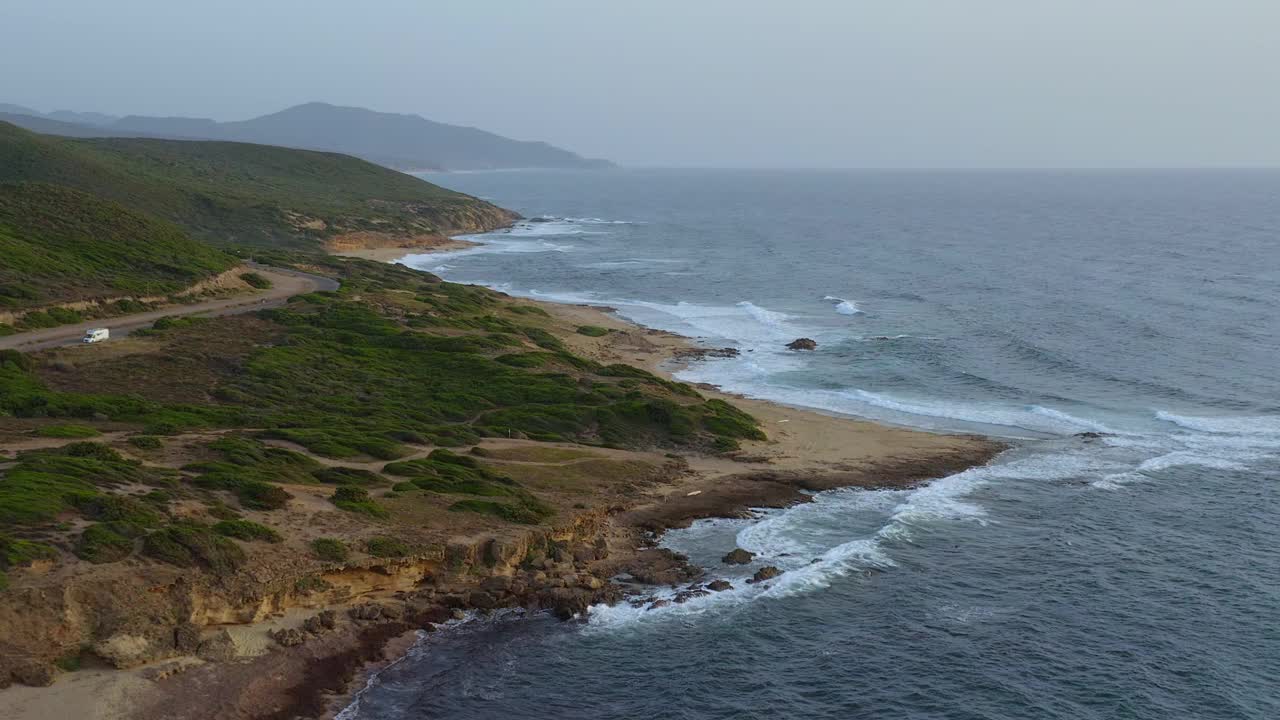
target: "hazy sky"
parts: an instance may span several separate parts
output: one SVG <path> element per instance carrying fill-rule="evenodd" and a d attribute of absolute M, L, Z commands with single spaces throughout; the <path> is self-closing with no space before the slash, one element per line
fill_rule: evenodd
<path fill-rule="evenodd" d="M 525 139 L 541 139 L 593 156 L 646 165 L 897 167 L 1280 165 L 1280 0 L 213 0 L 0 0 L 0 100 L 37 108 L 242 119 L 312 99 L 420 115 Z"/>

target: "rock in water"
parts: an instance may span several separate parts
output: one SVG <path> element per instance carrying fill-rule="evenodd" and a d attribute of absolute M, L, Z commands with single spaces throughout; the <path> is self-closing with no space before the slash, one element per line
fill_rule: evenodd
<path fill-rule="evenodd" d="M 817 345 L 815 340 L 808 338 L 799 338 L 787 344 L 786 347 L 791 350 L 802 350 L 811 351 L 816 349 Z"/>
<path fill-rule="evenodd" d="M 744 565 L 750 563 L 755 556 L 752 552 L 740 548 L 736 548 L 722 557 L 722 562 L 726 564 L 735 565 Z"/>
<path fill-rule="evenodd" d="M 780 569 L 774 566 L 766 566 L 757 571 L 749 582 L 757 583 L 766 581 L 777 577 L 782 574 Z"/>
<path fill-rule="evenodd" d="M 706 585 L 708 589 L 715 592 L 720 592 L 732 589 L 733 587 L 731 583 L 725 580 L 716 580 Z"/>

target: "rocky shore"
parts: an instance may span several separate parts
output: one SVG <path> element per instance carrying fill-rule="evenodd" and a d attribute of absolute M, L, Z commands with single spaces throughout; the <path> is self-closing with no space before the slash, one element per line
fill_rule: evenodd
<path fill-rule="evenodd" d="M 770 439 L 748 442 L 730 454 L 610 452 L 617 462 L 646 462 L 658 469 L 620 489 L 600 489 L 561 514 L 556 524 L 456 537 L 429 555 L 314 564 L 266 563 L 231 578 L 210 578 L 152 564 L 129 567 L 125 574 L 97 579 L 51 577 L 40 585 L 19 589 L 0 609 L 0 625 L 48 633 L 47 621 L 117 629 L 87 649 L 95 664 L 57 678 L 56 692 L 16 685 L 0 692 L 0 715 L 15 720 L 62 717 L 107 718 L 292 718 L 331 715 L 349 703 L 354 681 L 404 652 L 420 632 L 434 632 L 461 618 L 512 608 L 549 612 L 566 621 L 584 620 L 594 604 L 624 602 L 655 609 L 733 587 L 657 544 L 664 531 L 704 518 L 745 516 L 752 508 L 781 507 L 811 500 L 810 493 L 840 487 L 906 487 L 989 461 L 1004 447 L 985 438 L 931 434 L 838 417 L 723 394 L 708 386 L 698 392 L 732 402 L 757 418 Z M 682 337 L 631 325 L 597 308 L 532 302 L 556 320 L 555 336 L 578 356 L 665 373 L 678 364 L 732 355 L 731 349 L 701 349 Z M 29 686 L 48 685 L 60 674 L 51 658 L 39 658 L 15 668 L 12 677 Z M 484 458 L 517 448 L 558 446 L 517 440 L 485 440 L 474 454 Z M 767 583 L 780 571 L 765 565 L 748 582 Z M 605 328 L 609 332 L 587 335 L 575 330 L 585 326 Z"/>

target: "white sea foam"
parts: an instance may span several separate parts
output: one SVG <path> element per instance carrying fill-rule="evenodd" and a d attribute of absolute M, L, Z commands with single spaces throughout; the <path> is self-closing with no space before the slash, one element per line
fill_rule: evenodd
<path fill-rule="evenodd" d="M 925 336 L 906 334 L 898 334 L 894 335 L 883 335 L 861 336 L 852 339 L 861 342 L 873 342 L 890 341 L 904 339 L 916 339 L 934 341 L 941 340 L 936 336 Z"/>
<path fill-rule="evenodd" d="M 1174 451 L 1142 461 L 1137 468 L 1137 472 L 1157 472 L 1173 467 L 1192 465 L 1224 470 L 1240 470 L 1245 469 L 1245 465 L 1237 461 L 1221 457 L 1207 456 L 1188 451 Z"/>
<path fill-rule="evenodd" d="M 592 225 L 624 225 L 637 224 L 636 221 L 622 220 L 612 220 L 590 217 L 567 217 L 562 219 L 567 222 Z"/>
<path fill-rule="evenodd" d="M 734 539 L 737 545 L 758 554 L 753 567 L 769 563 L 785 571 L 774 580 L 748 586 L 741 576 L 730 577 L 734 589 L 651 610 L 624 606 L 591 608 L 590 625 L 602 629 L 647 622 L 662 622 L 723 609 L 762 598 L 781 598 L 824 589 L 844 575 L 894 568 L 893 544 L 921 541 L 920 532 L 950 522 L 986 522 L 987 511 L 971 498 L 978 489 L 998 481 L 1058 481 L 1096 472 L 1107 466 L 1102 461 L 1081 456 L 1078 452 L 1027 454 L 951 475 L 914 490 L 836 490 L 816 495 L 813 502 L 767 512 L 763 518 L 740 529 Z M 840 538 L 840 529 L 860 517 L 874 522 L 863 531 Z M 739 524 L 743 521 L 702 521 L 709 537 L 718 523 Z M 663 591 L 656 596 L 669 599 L 674 592 Z M 695 537 L 700 533 L 696 527 L 690 529 Z"/>
<path fill-rule="evenodd" d="M 1159 419 L 1192 430 L 1209 433 L 1244 435 L 1280 435 L 1280 416 L 1187 416 L 1160 410 L 1154 414 Z"/>
<path fill-rule="evenodd" d="M 1067 434 L 1088 430 L 1102 432 L 1111 432 L 1108 428 L 1100 423 L 1072 416 L 1062 412 L 1041 406 L 1005 405 L 994 403 L 971 403 L 955 401 L 900 398 L 885 394 L 858 389 L 837 392 L 856 402 L 911 415 L 1054 434 Z"/>
<path fill-rule="evenodd" d="M 784 313 L 768 310 L 760 307 L 748 301 L 742 301 L 736 304 L 738 307 L 742 308 L 752 317 L 763 324 L 775 327 L 783 326 L 790 317 Z"/>
<path fill-rule="evenodd" d="M 1061 423 L 1065 426 L 1079 428 L 1083 430 L 1102 433 L 1116 433 L 1117 431 L 1100 422 L 1071 415 L 1062 411 L 1039 405 L 1033 405 L 1030 410 L 1035 413 L 1052 419 Z"/>
<path fill-rule="evenodd" d="M 827 295 L 823 299 L 833 303 L 837 312 L 844 315 L 854 315 L 862 312 L 855 302 L 835 296 Z"/>

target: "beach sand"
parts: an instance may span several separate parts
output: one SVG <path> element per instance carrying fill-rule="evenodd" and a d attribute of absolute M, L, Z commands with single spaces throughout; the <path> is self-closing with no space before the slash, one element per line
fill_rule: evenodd
<path fill-rule="evenodd" d="M 331 248 L 331 253 L 338 256 L 359 258 L 381 262 L 394 262 L 410 254 L 419 254 L 467 249 L 481 244 L 475 242 L 438 236 L 422 236 L 409 243 L 395 243 L 387 245 L 378 245 L 372 242 L 366 247 L 343 247 Z"/>

